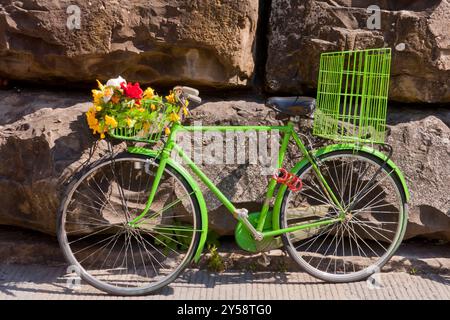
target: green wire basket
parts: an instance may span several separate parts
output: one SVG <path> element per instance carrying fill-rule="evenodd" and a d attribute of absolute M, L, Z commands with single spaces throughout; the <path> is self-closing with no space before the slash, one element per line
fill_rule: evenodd
<path fill-rule="evenodd" d="M 175 108 L 168 108 L 165 104 L 160 104 L 161 108 L 154 118 L 142 124 L 142 128 L 137 129 L 136 127 L 131 128 L 127 127 L 118 127 L 109 131 L 109 135 L 114 138 L 122 140 L 126 140 L 138 142 L 152 143 L 156 143 L 160 141 L 163 132 L 166 127 L 170 128 L 172 123 L 168 119 L 168 114 L 172 112 L 179 113 L 180 109 L 180 106 L 176 106 Z"/>
<path fill-rule="evenodd" d="M 321 54 L 318 82 L 317 107 L 314 116 L 313 134 L 317 136 L 338 141 L 358 143 L 384 143 L 385 137 L 386 116 L 390 74 L 391 48 L 381 48 L 364 50 L 333 52 Z"/>

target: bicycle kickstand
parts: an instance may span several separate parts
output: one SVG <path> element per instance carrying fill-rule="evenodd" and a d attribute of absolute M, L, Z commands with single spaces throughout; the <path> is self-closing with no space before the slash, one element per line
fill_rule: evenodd
<path fill-rule="evenodd" d="M 261 252 L 261 256 L 257 259 L 257 263 L 264 267 L 266 267 L 270 265 L 271 261 L 270 257 L 264 252 Z"/>

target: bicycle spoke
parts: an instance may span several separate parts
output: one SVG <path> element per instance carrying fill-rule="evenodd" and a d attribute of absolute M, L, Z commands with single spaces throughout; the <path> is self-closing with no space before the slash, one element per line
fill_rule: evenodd
<path fill-rule="evenodd" d="M 73 241 L 69 242 L 69 244 L 72 244 L 79 241 L 90 237 L 94 235 L 107 230 L 113 227 L 114 226 L 108 226 L 108 227 L 101 229 L 95 232 L 78 239 Z"/>
<path fill-rule="evenodd" d="M 201 230 L 197 226 L 199 215 L 193 201 L 194 190 L 188 190 L 178 176 L 165 169 L 154 199 L 155 210 L 144 218 L 138 227 L 127 223 L 147 206 L 148 196 L 152 187 L 152 177 L 143 170 L 145 159 L 122 158 L 114 161 L 109 160 L 93 168 L 76 183 L 66 201 L 64 213 L 67 217 L 63 220 L 64 234 L 72 236 L 64 244 L 72 253 L 84 272 L 88 273 L 95 282 L 105 285 L 115 292 L 115 288 L 132 292 L 140 288 L 151 289 L 158 284 L 171 280 L 170 275 L 181 270 L 186 264 L 187 259 L 192 258 L 196 246 L 191 244 L 199 237 Z"/>
<path fill-rule="evenodd" d="M 368 228 L 372 230 L 381 236 L 389 242 L 392 240 L 383 235 L 378 231 L 372 227 L 360 221 L 356 220 L 354 221 L 350 221 L 348 222 L 353 223 L 363 228 L 363 226 Z M 383 248 L 385 249 L 384 246 Z"/>
<path fill-rule="evenodd" d="M 332 225 L 322 229 L 313 228 L 297 235 L 299 239 L 297 244 L 295 232 L 290 232 L 285 235 L 290 239 L 288 250 L 295 260 L 309 272 L 316 276 L 327 280 L 332 279 L 362 279 L 371 273 L 365 272 L 370 266 L 374 266 L 378 263 L 385 263 L 394 247 L 394 243 L 399 239 L 398 235 L 401 229 L 400 217 L 403 213 L 401 209 L 403 205 L 402 197 L 393 177 L 393 172 L 390 168 L 382 167 L 378 162 L 359 155 L 354 151 L 326 157 L 320 160 L 320 170 L 345 211 L 341 213 L 336 207 L 324 194 L 322 188 L 318 187 L 313 170 L 310 165 L 300 176 L 305 187 L 300 191 L 301 196 L 294 196 L 294 192 L 289 193 L 283 214 L 284 218 L 283 227 L 292 227 L 298 225 L 298 221 L 319 222 L 324 214 L 342 218 Z M 322 209 L 315 214 L 314 206 L 324 206 L 329 206 L 324 213 Z M 312 209 L 297 209 L 310 205 Z M 295 212 L 295 216 L 288 213 Z"/>

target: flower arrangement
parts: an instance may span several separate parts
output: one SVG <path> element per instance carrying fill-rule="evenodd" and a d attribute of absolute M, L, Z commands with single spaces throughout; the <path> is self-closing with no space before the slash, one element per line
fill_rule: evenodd
<path fill-rule="evenodd" d="M 187 106 L 188 100 L 181 105 L 173 92 L 164 98 L 157 95 L 153 89 L 149 87 L 144 91 L 140 88 L 139 82 L 133 84 L 120 77 L 108 80 L 105 85 L 97 80 L 98 85 L 97 89 L 92 90 L 93 98 L 93 106 L 89 108 L 86 114 L 88 126 L 93 132 L 93 134 L 99 134 L 101 139 L 105 138 L 105 134 L 117 128 L 127 128 L 135 132 L 149 132 L 152 126 L 158 126 L 163 124 L 163 128 L 166 135 L 170 134 L 170 128 L 172 123 L 181 121 L 180 108 L 185 116 L 188 114 Z"/>

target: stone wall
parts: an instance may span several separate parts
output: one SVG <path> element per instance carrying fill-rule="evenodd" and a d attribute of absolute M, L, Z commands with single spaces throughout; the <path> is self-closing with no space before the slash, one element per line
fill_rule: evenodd
<path fill-rule="evenodd" d="M 0 91 L 0 224 L 16 225 L 53 234 L 55 230 L 55 215 L 64 182 L 85 161 L 94 139 L 87 129 L 83 115 L 90 103 L 89 92 L 82 94 L 71 89 L 72 83 L 92 87 L 96 78 L 103 80 L 120 75 L 131 81 L 166 87 L 181 83 L 215 90 L 215 98 L 211 98 L 193 113 L 206 124 L 246 124 L 279 123 L 260 97 L 251 96 L 251 90 L 257 88 L 270 95 L 287 94 L 315 94 L 320 53 L 326 51 L 386 46 L 393 47 L 393 55 L 390 100 L 398 102 L 395 106 L 390 104 L 388 142 L 394 145 L 394 160 L 405 173 L 412 195 L 408 236 L 422 235 L 450 239 L 450 199 L 449 192 L 450 160 L 450 5 L 448 0 L 415 1 L 311 0 L 234 1 L 228 0 L 207 1 L 161 0 L 99 1 L 0 0 L 0 80 L 34 82 L 46 85 L 50 91 L 24 88 L 21 92 L 10 89 Z M 238 206 L 257 209 L 267 181 L 256 174 L 254 168 L 237 167 L 205 167 Z M 232 234 L 234 221 L 211 195 L 206 194 L 211 212 L 211 227 L 221 234 Z M 381 9 L 381 29 L 368 29 L 366 22 L 371 14 L 366 7 L 376 3 Z M 77 5 L 80 9 L 80 29 L 68 29 L 68 5 Z M 229 97 L 225 89 L 247 89 L 243 98 Z M 299 129 L 306 133 L 312 123 L 305 121 Z M 101 144 L 94 157 L 100 157 L 106 146 Z"/>
<path fill-rule="evenodd" d="M 393 51 L 391 77 L 390 99 L 403 102 L 425 102 L 429 103 L 450 102 L 450 4 L 447 0 L 437 1 L 414 0 L 410 1 L 336 0 L 273 0 L 269 24 L 270 31 L 269 35 L 268 56 L 266 68 L 266 87 L 272 93 L 282 92 L 287 93 L 300 93 L 313 90 L 317 85 L 317 73 L 320 53 L 326 51 L 348 50 L 388 46 L 397 49 Z M 380 29 L 367 29 L 367 21 L 374 12 L 367 12 L 367 7 L 377 4 L 380 8 Z"/>
<path fill-rule="evenodd" d="M 0 5 L 0 77 L 50 83 L 72 82 L 91 83 L 94 78 L 107 79 L 120 74 L 131 81 L 139 81 L 156 85 L 170 85 L 182 82 L 216 89 L 248 87 L 254 85 L 255 62 L 263 64 L 266 56 L 264 87 L 270 92 L 294 94 L 314 91 L 317 84 L 318 61 L 321 52 L 388 46 L 394 48 L 390 96 L 391 100 L 403 102 L 425 102 L 429 103 L 450 102 L 450 4 L 448 0 L 409 1 L 327 0 L 278 0 L 267 1 L 248 0 L 242 1 L 220 0 L 216 1 L 156 0 L 109 1 L 93 0 L 89 1 L 3 0 Z M 368 29 L 367 22 L 373 12 L 367 12 L 367 7 L 377 4 L 380 9 L 380 29 Z M 74 12 L 66 9 L 71 5 L 77 5 L 80 10 L 80 29 L 66 26 Z M 256 45 L 267 43 L 266 47 Z"/>
<path fill-rule="evenodd" d="M 10 91 L 0 91 L 0 204 L 0 224 L 20 226 L 51 234 L 55 233 L 56 214 L 64 184 L 70 176 L 84 164 L 88 157 L 94 138 L 87 127 L 84 114 L 90 106 L 89 97 L 76 93 L 57 93 L 49 91 L 27 91 L 20 93 Z M 435 108 L 430 110 L 391 108 L 388 120 L 389 124 L 387 142 L 394 146 L 393 160 L 405 174 L 411 194 L 407 238 L 419 235 L 450 240 L 450 199 L 448 195 L 450 188 L 450 110 Z M 261 167 L 257 165 L 214 165 L 202 164 L 202 169 L 237 206 L 247 208 L 251 211 L 259 210 L 267 187 L 268 176 L 261 175 Z M 280 125 L 280 120 L 275 119 L 275 112 L 264 105 L 264 101 L 247 96 L 228 100 L 214 99 L 206 102 L 192 112 L 192 120 L 200 121 L 205 125 L 227 124 L 232 125 Z M 221 235 L 233 235 L 235 221 L 230 214 L 206 188 L 202 186 L 208 206 L 210 227 Z M 296 129 L 305 134 L 310 133 L 312 120 L 304 119 Z M 106 152 L 106 146 L 103 140 L 90 160 L 93 161 Z"/>
<path fill-rule="evenodd" d="M 107 79 L 121 74 L 129 80 L 162 84 L 184 82 L 220 87 L 248 85 L 254 69 L 253 49 L 258 18 L 258 0 L 234 1 L 146 0 L 118 1 L 84 0 L 68 1 L 35 0 L 13 1 L 5 0 L 0 2 L 0 75 L 6 78 L 53 83 L 58 82 L 91 82 L 94 78 Z M 79 30 L 71 22 L 67 7 L 77 5 L 80 10 Z M 68 18 L 74 29 L 67 26 Z"/>

